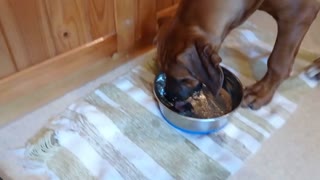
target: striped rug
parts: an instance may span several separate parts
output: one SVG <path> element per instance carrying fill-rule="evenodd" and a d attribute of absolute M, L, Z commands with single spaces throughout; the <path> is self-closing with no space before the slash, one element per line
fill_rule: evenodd
<path fill-rule="evenodd" d="M 246 109 L 239 109 L 234 115 L 227 126 L 219 132 L 211 135 L 190 135 L 173 128 L 164 120 L 160 113 L 152 93 L 152 85 L 157 69 L 153 60 L 155 49 L 147 53 L 146 57 L 130 70 L 110 83 L 104 84 L 93 92 L 73 104 L 61 114 L 51 120 L 47 127 L 30 140 L 27 146 L 14 152 L 24 162 L 22 170 L 40 175 L 46 179 L 72 179 L 76 180 L 103 179 L 109 180 L 126 179 L 157 179 L 161 180 L 178 179 L 222 180 L 226 179 L 240 169 L 248 158 L 254 155 L 259 149 L 262 143 L 283 126 L 299 105 L 300 94 L 315 90 L 316 83 L 305 78 L 301 73 L 302 67 L 313 59 L 314 55 L 302 50 L 298 56 L 293 75 L 282 85 L 269 105 L 258 111 L 253 111 Z M 224 66 L 236 74 L 244 84 L 249 85 L 264 74 L 266 58 L 270 52 L 272 46 L 259 40 L 258 36 L 247 30 L 240 28 L 227 40 L 222 49 L 221 54 Z"/>

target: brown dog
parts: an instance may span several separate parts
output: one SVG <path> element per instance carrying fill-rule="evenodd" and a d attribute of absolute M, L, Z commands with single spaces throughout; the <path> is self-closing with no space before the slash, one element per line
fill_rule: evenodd
<path fill-rule="evenodd" d="M 269 103 L 278 87 L 290 74 L 294 60 L 303 39 L 306 33 L 320 10 L 320 4 L 314 0 L 181 0 L 176 15 L 172 18 L 160 21 L 160 27 L 157 39 L 157 46 L 158 50 L 157 59 L 161 70 L 166 74 L 167 78 L 166 90 L 168 97 L 176 102 L 182 102 L 194 92 L 194 90 L 200 87 L 202 83 L 206 84 L 213 94 L 217 94 L 222 85 L 223 79 L 223 74 L 219 64 L 222 61 L 218 54 L 221 44 L 230 31 L 243 23 L 251 15 L 257 10 L 261 10 L 267 12 L 276 20 L 278 27 L 278 33 L 275 45 L 268 61 L 268 71 L 262 79 L 253 85 L 245 89 L 245 94 L 243 103 L 243 107 L 249 107 L 252 109 L 257 109 Z M 320 67 L 320 60 L 314 62 L 314 67 Z M 315 76 L 320 79 L 320 73 Z M 177 107 L 182 105 L 177 103 Z"/>

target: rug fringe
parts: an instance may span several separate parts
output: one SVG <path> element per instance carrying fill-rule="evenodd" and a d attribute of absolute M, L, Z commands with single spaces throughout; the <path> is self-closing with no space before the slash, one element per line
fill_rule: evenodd
<path fill-rule="evenodd" d="M 36 140 L 35 143 L 31 143 L 27 145 L 26 151 L 25 153 L 26 157 L 30 158 L 30 159 L 39 161 L 43 162 L 47 162 L 59 149 L 60 147 L 56 138 L 55 137 L 55 132 L 52 130 L 48 130 L 50 131 L 46 131 L 45 134 Z"/>

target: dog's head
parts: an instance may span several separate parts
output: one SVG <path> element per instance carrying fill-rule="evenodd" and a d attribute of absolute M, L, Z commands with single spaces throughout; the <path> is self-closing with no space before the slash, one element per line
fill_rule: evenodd
<path fill-rule="evenodd" d="M 184 101 L 189 97 L 196 91 L 201 90 L 203 84 L 205 84 L 213 95 L 217 95 L 222 86 L 223 80 L 224 78 L 222 70 L 219 64 L 221 60 L 219 56 L 215 54 L 208 54 L 208 49 L 199 50 L 196 45 L 189 48 L 185 49 L 182 53 L 178 55 L 174 62 L 169 63 L 166 69 L 163 70 L 166 75 L 166 85 L 165 89 L 168 99 L 175 102 Z"/>
<path fill-rule="evenodd" d="M 183 110 L 186 104 L 185 100 L 192 95 L 195 91 L 200 90 L 204 83 L 215 96 L 217 94 L 222 86 L 223 80 L 224 78 L 222 70 L 220 66 L 221 59 L 217 53 L 207 41 L 206 38 L 188 34 L 183 28 L 178 28 L 174 21 L 167 19 L 161 23 L 157 39 L 158 55 L 157 59 L 161 69 L 166 75 L 166 83 L 165 90 L 167 99 L 172 102 L 176 102 L 175 106 L 179 110 Z"/>

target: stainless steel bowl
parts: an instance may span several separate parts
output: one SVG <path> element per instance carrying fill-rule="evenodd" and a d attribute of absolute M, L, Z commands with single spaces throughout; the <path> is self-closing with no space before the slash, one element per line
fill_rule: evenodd
<path fill-rule="evenodd" d="M 207 134 L 216 132 L 223 128 L 228 123 L 229 119 L 232 114 L 240 105 L 242 101 L 243 97 L 243 88 L 242 84 L 238 78 L 232 73 L 228 70 L 222 66 L 222 68 L 225 78 L 224 77 L 223 88 L 231 95 L 232 101 L 232 111 L 229 113 L 222 116 L 213 118 L 201 119 L 185 116 L 178 113 L 174 111 L 173 105 L 165 97 L 165 93 L 164 89 L 166 78 L 165 74 L 161 73 L 156 76 L 154 83 L 154 93 L 159 105 L 159 108 L 166 121 L 174 127 L 178 129 L 188 133 L 201 134 Z"/>

